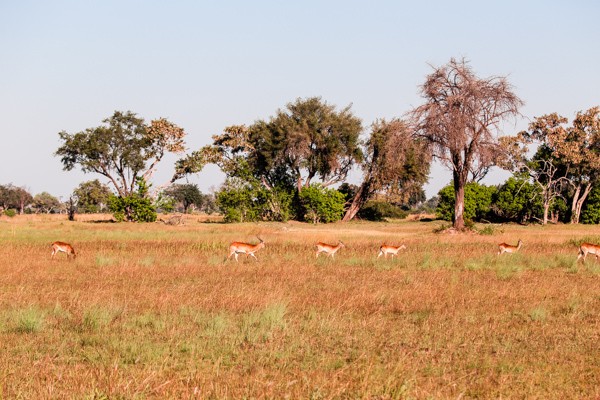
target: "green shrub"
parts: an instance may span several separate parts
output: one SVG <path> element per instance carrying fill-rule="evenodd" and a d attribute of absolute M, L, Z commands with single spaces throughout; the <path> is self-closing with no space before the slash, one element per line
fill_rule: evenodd
<path fill-rule="evenodd" d="M 299 194 L 299 198 L 304 221 L 316 223 L 321 222 L 328 223 L 338 221 L 342 218 L 345 202 L 345 195 L 334 189 L 324 188 L 319 185 L 315 185 L 307 188 L 303 188 Z"/>
<path fill-rule="evenodd" d="M 4 209 L 4 214 L 7 216 L 12 218 L 13 217 L 17 215 L 17 211 L 13 209 L 6 209 L 5 211 Z"/>
<path fill-rule="evenodd" d="M 387 202 L 379 201 L 368 201 L 365 205 L 357 214 L 359 218 L 365 219 L 371 221 L 382 221 L 388 218 L 399 219 L 407 218 L 408 212 L 403 210 L 401 207 L 391 204 Z"/>
<path fill-rule="evenodd" d="M 138 187 L 138 191 L 127 196 L 117 196 L 112 194 L 109 196 L 108 203 L 109 209 L 113 214 L 116 220 L 120 222 L 127 220 L 137 222 L 154 222 L 157 218 L 156 210 L 151 199 L 149 198 L 148 193 L 149 188 L 145 181 L 140 177 L 137 182 Z"/>

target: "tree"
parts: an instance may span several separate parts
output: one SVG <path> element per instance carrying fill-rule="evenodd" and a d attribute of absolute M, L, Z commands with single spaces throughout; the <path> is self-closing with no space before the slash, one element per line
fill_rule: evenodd
<path fill-rule="evenodd" d="M 497 155 L 497 133 L 500 128 L 500 123 L 506 119 L 518 115 L 518 109 L 523 103 L 513 92 L 506 78 L 495 76 L 483 79 L 477 77 L 464 59 L 460 61 L 451 58 L 449 63 L 436 69 L 427 78 L 421 89 L 421 95 L 427 102 L 412 111 L 415 132 L 429 143 L 435 157 L 452 170 L 455 198 L 453 227 L 459 230 L 464 229 L 464 206 L 465 186 L 469 180 L 479 180 L 495 162 Z"/>
<path fill-rule="evenodd" d="M 558 139 L 565 136 L 564 130 L 562 126 L 567 120 L 554 113 L 535 118 L 529 125 L 529 130 L 520 132 L 516 137 L 502 137 L 499 144 L 503 154 L 500 164 L 506 169 L 519 173 L 526 173 L 538 188 L 541 198 L 543 210 L 542 224 L 547 224 L 550 210 L 556 199 L 560 198 L 565 187 L 569 182 L 567 178 L 569 164 L 559 158 L 555 145 Z M 528 151 L 533 146 L 537 146 L 537 151 L 532 157 L 528 159 Z"/>
<path fill-rule="evenodd" d="M 181 153 L 184 149 L 184 139 L 185 133 L 183 129 L 163 118 L 154 120 L 147 124 L 140 118 L 130 111 L 124 112 L 115 111 L 112 117 L 103 120 L 104 125 L 73 134 L 63 131 L 58 134 L 63 143 L 54 154 L 60 156 L 64 170 L 70 171 L 77 165 L 81 166 L 83 173 L 94 172 L 102 175 L 110 180 L 119 196 L 127 196 L 135 192 L 135 188 L 138 177 L 148 181 L 166 152 Z"/>
<path fill-rule="evenodd" d="M 466 220 L 481 220 L 487 218 L 492 206 L 492 199 L 496 191 L 496 187 L 483 185 L 476 182 L 469 182 L 465 187 L 465 200 L 464 215 Z M 436 210 L 436 215 L 440 218 L 448 221 L 453 220 L 454 215 L 455 193 L 453 185 L 448 185 L 440 190 L 438 194 L 439 201 Z"/>
<path fill-rule="evenodd" d="M 202 207 L 204 201 L 204 197 L 196 184 L 173 184 L 164 191 L 164 193 L 172 198 L 177 202 L 181 204 L 183 208 L 183 212 L 187 214 L 190 206 L 194 205 L 198 208 Z"/>
<path fill-rule="evenodd" d="M 566 177 L 574 189 L 571 202 L 571 217 L 570 222 L 575 224 L 579 222 L 583 204 L 594 186 L 600 179 L 600 107 L 594 107 L 584 112 L 579 112 L 573 122 L 572 127 L 561 127 L 548 131 L 548 140 L 551 144 L 557 157 L 566 167 L 567 172 Z M 558 117 L 563 122 L 567 122 L 566 118 Z"/>
<path fill-rule="evenodd" d="M 411 197 L 418 196 L 422 190 L 422 186 L 428 179 L 431 158 L 424 141 L 413 136 L 405 122 L 397 118 L 389 122 L 382 120 L 376 121 L 371 128 L 371 134 L 365 145 L 361 167 L 363 171 L 363 181 L 356 191 L 348 208 L 343 218 L 344 221 L 351 220 L 375 193 L 385 193 L 389 195 L 402 195 L 404 202 L 409 202 Z"/>
<path fill-rule="evenodd" d="M 33 198 L 29 191 L 23 187 L 17 187 L 11 184 L 7 184 L 9 185 L 0 186 L 0 206 L 5 210 L 10 209 L 14 209 L 18 210 L 19 214 L 23 214 L 26 206 L 30 205 L 33 201 Z"/>
<path fill-rule="evenodd" d="M 77 210 L 82 213 L 94 213 L 103 212 L 107 207 L 108 199 L 112 193 L 108 187 L 97 180 L 82 182 L 73 192 L 73 198 L 76 204 Z"/>
<path fill-rule="evenodd" d="M 362 158 L 358 139 L 362 129 L 361 120 L 353 115 L 349 106 L 339 111 L 316 96 L 287 104 L 286 110 L 279 110 L 268 122 L 260 120 L 248 127 L 241 125 L 226 127 L 223 134 L 213 136 L 213 144 L 202 148 L 200 151 L 178 161 L 177 169 L 183 174 L 189 171 L 196 171 L 205 163 L 215 163 L 230 177 L 234 177 L 249 181 L 254 179 L 269 189 L 276 186 L 283 187 L 295 185 L 298 192 L 304 187 L 309 187 L 315 178 L 319 179 L 324 187 L 343 181 L 354 164 Z"/>
<path fill-rule="evenodd" d="M 33 197 L 33 206 L 37 212 L 42 212 L 48 214 L 52 212 L 55 212 L 60 209 L 62 205 L 59 199 L 53 196 L 47 192 L 43 192 L 38 194 Z"/>

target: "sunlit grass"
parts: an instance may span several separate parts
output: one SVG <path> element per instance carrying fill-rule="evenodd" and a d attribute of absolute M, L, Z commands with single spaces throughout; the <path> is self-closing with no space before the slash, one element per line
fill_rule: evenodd
<path fill-rule="evenodd" d="M 69 222 L 55 218 L 16 218 L 0 221 L 0 286 L 0 397 L 5 398 L 379 398 L 594 398 L 600 396 L 600 351 L 597 345 L 598 278 L 600 265 L 593 257 L 577 262 L 577 246 L 583 241 L 597 241 L 593 226 L 489 226 L 483 234 L 451 235 L 433 232 L 439 222 L 352 223 L 314 226 L 295 222 L 260 224 L 203 224 L 192 218 L 183 226 Z M 225 261 L 230 241 L 254 242 L 258 234 L 267 244 L 254 258 Z M 49 243 L 56 239 L 72 243 L 78 253 L 77 260 L 50 259 Z M 315 257 L 316 241 L 336 243 L 339 238 L 346 244 L 333 258 Z M 408 247 L 393 258 L 376 257 L 381 243 L 404 244 Z M 515 243 L 521 237 L 524 246 L 517 254 L 497 256 L 499 242 Z"/>

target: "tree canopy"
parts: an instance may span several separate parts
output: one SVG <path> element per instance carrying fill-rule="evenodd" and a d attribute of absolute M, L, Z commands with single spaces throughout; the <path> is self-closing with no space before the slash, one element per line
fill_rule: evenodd
<path fill-rule="evenodd" d="M 127 196 L 134 192 L 138 178 L 149 179 L 166 152 L 179 153 L 184 152 L 184 141 L 185 133 L 183 129 L 163 118 L 154 120 L 147 124 L 133 112 L 129 111 L 125 112 L 116 111 L 113 115 L 103 121 L 103 125 L 72 134 L 63 131 L 58 134 L 63 143 L 56 152 L 55 156 L 60 156 L 64 170 L 71 170 L 79 165 L 84 173 L 93 172 L 104 176 L 109 179 L 119 196 Z"/>

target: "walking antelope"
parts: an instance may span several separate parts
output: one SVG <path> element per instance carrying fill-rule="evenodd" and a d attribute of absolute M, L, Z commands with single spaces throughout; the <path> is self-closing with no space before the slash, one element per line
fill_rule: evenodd
<path fill-rule="evenodd" d="M 320 253 L 325 253 L 333 258 L 334 258 L 334 254 L 341 248 L 346 246 L 344 244 L 342 241 L 338 241 L 338 243 L 336 246 L 328 244 L 322 242 L 318 242 L 316 245 L 317 249 L 316 255 L 317 259 Z"/>
<path fill-rule="evenodd" d="M 501 243 L 498 245 L 499 249 L 498 253 L 496 254 L 500 255 L 504 253 L 514 253 L 518 251 L 521 247 L 523 243 L 521 239 L 518 240 L 518 245 L 516 246 L 510 245 L 506 243 Z"/>
<path fill-rule="evenodd" d="M 596 260 L 597 260 L 600 254 L 600 246 L 589 243 L 584 243 L 580 245 L 578 257 L 577 260 L 578 262 L 581 257 L 583 257 L 583 261 L 585 264 L 585 259 L 588 253 L 591 254 L 595 255 Z"/>
<path fill-rule="evenodd" d="M 388 245 L 382 244 L 384 245 L 380 246 L 379 251 L 377 258 L 379 258 L 382 254 L 386 259 L 388 254 L 391 254 L 392 258 L 397 255 L 400 250 L 405 249 L 406 249 L 406 245 L 397 246 L 399 247 Z"/>
<path fill-rule="evenodd" d="M 261 249 L 265 246 L 264 241 L 259 237 L 257 237 L 260 242 L 258 244 L 254 245 L 248 243 L 238 242 L 232 242 L 229 247 L 229 254 L 227 259 L 231 258 L 233 254 L 237 263 L 238 259 L 238 254 L 245 254 L 253 257 L 258 261 L 254 253 Z"/>
<path fill-rule="evenodd" d="M 64 242 L 58 241 L 55 242 L 51 244 L 52 250 L 51 258 L 55 258 L 54 257 L 58 252 L 62 252 L 66 253 L 68 259 L 70 255 L 72 255 L 74 259 L 76 256 L 74 248 L 69 244 Z"/>

